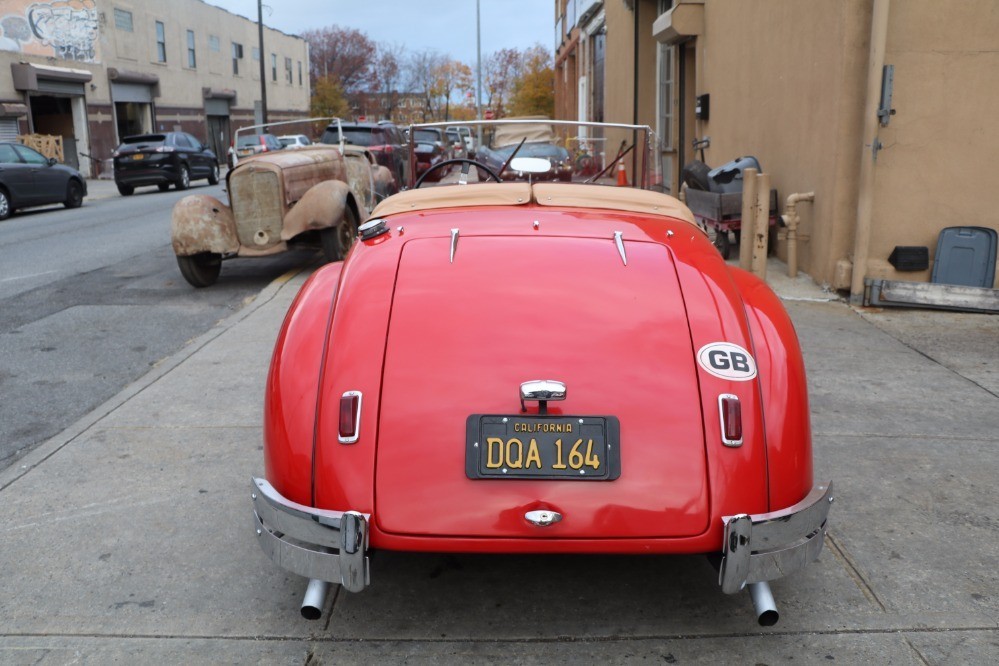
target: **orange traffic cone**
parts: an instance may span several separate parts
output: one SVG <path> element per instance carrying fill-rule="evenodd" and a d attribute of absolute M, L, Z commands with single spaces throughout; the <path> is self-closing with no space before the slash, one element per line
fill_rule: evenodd
<path fill-rule="evenodd" d="M 619 161 L 617 169 L 617 186 L 628 187 L 629 185 L 626 172 L 624 163 Z"/>

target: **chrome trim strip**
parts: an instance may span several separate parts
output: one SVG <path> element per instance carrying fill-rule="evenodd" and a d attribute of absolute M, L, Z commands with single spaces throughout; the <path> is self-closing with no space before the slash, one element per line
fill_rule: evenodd
<path fill-rule="evenodd" d="M 739 401 L 739 397 L 733 394 L 720 394 L 718 397 L 718 404 L 721 440 L 724 446 L 735 448 L 740 447 L 743 443 L 743 438 L 736 440 L 727 439 L 725 435 L 725 428 L 724 411 L 722 405 L 723 400 L 727 398 Z"/>
<path fill-rule="evenodd" d="M 627 266 L 627 260 L 625 248 L 623 241 L 623 232 L 619 231 L 614 231 L 614 240 L 622 260 L 625 266 Z"/>
<path fill-rule="evenodd" d="M 567 391 L 565 383 L 557 380 L 530 380 L 532 381 L 523 382 L 520 387 L 520 395 L 522 401 L 527 400 L 535 401 L 539 400 L 552 401 L 556 401 L 565 400 Z"/>
<path fill-rule="evenodd" d="M 358 400 L 357 407 L 354 415 L 356 427 L 354 435 L 346 438 L 339 435 L 339 422 L 338 425 L 338 441 L 342 444 L 351 444 L 356 443 L 359 439 L 360 432 L 362 403 L 363 401 L 363 394 L 359 391 L 347 391 L 342 394 L 341 398 L 357 396 Z"/>
<path fill-rule="evenodd" d="M 727 516 L 722 518 L 725 528 L 722 547 L 723 555 L 719 572 L 719 583 L 724 593 L 736 593 L 748 583 L 760 582 L 782 577 L 801 569 L 819 556 L 827 529 L 828 512 L 834 500 L 832 481 L 816 485 L 804 499 L 788 508 L 763 514 Z"/>
<path fill-rule="evenodd" d="M 451 234 L 450 257 L 450 263 L 453 263 L 454 258 L 456 251 L 458 241 L 459 233 L 459 229 L 455 228 L 450 230 Z"/>

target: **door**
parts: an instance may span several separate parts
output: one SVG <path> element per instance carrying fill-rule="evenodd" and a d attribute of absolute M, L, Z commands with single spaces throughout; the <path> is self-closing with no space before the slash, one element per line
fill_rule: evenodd
<path fill-rule="evenodd" d="M 7 188 L 11 198 L 11 205 L 19 207 L 29 204 L 32 198 L 31 185 L 31 167 L 21 160 L 11 144 L 0 144 L 0 183 Z"/>
<path fill-rule="evenodd" d="M 56 202 L 64 200 L 68 178 L 65 172 L 55 168 L 50 164 L 48 158 L 34 150 L 25 146 L 15 145 L 14 149 L 26 165 L 30 180 L 28 191 L 32 204 L 39 204 Z"/>
<path fill-rule="evenodd" d="M 221 162 L 226 154 L 231 141 L 230 126 L 229 116 L 213 115 L 207 115 L 207 145 Z"/>

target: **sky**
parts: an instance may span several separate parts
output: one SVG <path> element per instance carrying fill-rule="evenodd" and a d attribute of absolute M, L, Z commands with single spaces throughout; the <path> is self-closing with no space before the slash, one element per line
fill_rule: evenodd
<path fill-rule="evenodd" d="M 356 28 L 378 43 L 402 44 L 410 52 L 433 49 L 464 62 L 474 69 L 476 62 L 476 0 L 265 0 L 264 21 L 266 26 L 291 34 L 332 25 Z M 550 0 L 480 0 L 481 46 L 483 59 L 501 48 L 526 48 L 538 43 L 552 51 L 554 46 L 554 3 Z M 257 0 L 205 0 L 209 3 L 257 21 Z M 273 8 L 269 15 L 266 6 Z"/>

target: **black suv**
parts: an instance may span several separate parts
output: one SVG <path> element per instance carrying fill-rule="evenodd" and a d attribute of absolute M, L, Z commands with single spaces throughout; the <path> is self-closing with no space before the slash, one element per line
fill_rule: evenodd
<path fill-rule="evenodd" d="M 132 195 L 136 186 L 157 185 L 160 191 L 166 191 L 172 183 L 179 190 L 187 189 L 191 181 L 204 178 L 212 185 L 219 183 L 219 165 L 216 155 L 206 146 L 189 134 L 182 132 L 166 132 L 125 137 L 122 144 L 113 152 L 114 176 L 119 192 L 124 196 Z"/>
<path fill-rule="evenodd" d="M 385 121 L 377 123 L 341 123 L 345 143 L 367 148 L 373 155 L 379 164 L 389 169 L 400 188 L 405 184 L 409 165 L 408 145 L 398 127 L 391 123 Z M 321 143 L 339 145 L 340 139 L 337 123 L 328 125 L 321 138 Z"/>

